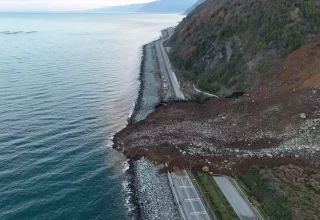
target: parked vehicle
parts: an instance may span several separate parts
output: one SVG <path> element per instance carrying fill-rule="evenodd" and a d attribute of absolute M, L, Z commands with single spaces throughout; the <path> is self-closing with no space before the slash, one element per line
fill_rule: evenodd
<path fill-rule="evenodd" d="M 168 90 L 169 88 L 168 89 L 168 85 L 165 81 L 165 83 L 163 83 L 163 88 L 164 90 Z"/>

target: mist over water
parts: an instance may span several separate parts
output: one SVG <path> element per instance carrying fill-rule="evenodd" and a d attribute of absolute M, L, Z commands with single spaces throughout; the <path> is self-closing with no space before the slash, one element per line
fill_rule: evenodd
<path fill-rule="evenodd" d="M 139 84 L 138 80 L 142 45 L 158 37 L 161 29 L 175 25 L 182 17 L 178 15 L 100 14 L 0 14 L 0 219 L 110 219 L 114 220 L 126 218 L 125 196 L 122 184 L 123 180 L 124 157 L 111 149 L 113 135 L 125 126 L 134 106 L 138 94 Z"/>

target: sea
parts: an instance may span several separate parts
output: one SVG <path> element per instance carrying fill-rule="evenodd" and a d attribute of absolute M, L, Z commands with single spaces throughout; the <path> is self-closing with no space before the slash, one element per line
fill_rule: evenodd
<path fill-rule="evenodd" d="M 166 14 L 85 14 L 2 13 L 0 17 L 0 220 L 22 220 L 73 219 L 120 220 L 127 219 L 130 211 L 125 184 L 126 159 L 121 154 L 112 149 L 112 139 L 114 134 L 125 127 L 133 111 L 140 87 L 139 74 L 143 45 L 158 38 L 162 29 L 175 25 L 182 19 L 182 15 Z"/>

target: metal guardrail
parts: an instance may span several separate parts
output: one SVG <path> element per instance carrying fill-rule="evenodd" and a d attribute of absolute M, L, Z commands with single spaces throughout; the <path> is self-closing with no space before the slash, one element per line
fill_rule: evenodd
<path fill-rule="evenodd" d="M 219 96 L 205 92 L 202 91 L 196 88 L 194 84 L 193 83 L 194 90 L 199 93 L 202 93 L 208 96 L 212 97 L 219 98 Z"/>
<path fill-rule="evenodd" d="M 238 190 L 242 196 L 254 211 L 257 216 L 262 220 L 265 220 L 258 209 L 253 205 L 252 204 L 248 198 L 249 198 L 246 194 L 242 189 L 240 185 L 237 182 L 237 181 L 230 177 L 228 177 Z"/>
<path fill-rule="evenodd" d="M 202 201 L 205 205 L 205 207 L 207 211 L 207 213 L 210 213 L 210 217 L 214 218 L 212 219 L 214 220 L 218 220 L 213 211 L 209 208 L 210 206 L 209 207 L 209 203 L 205 198 L 205 196 L 200 189 L 200 187 L 196 181 L 195 181 L 191 172 L 187 172 L 187 171 L 185 172 L 189 175 L 190 179 L 196 187 L 195 188 L 200 196 Z"/>

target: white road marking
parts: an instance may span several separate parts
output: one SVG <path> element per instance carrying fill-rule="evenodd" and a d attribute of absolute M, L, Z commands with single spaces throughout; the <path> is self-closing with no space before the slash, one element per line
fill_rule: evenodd
<path fill-rule="evenodd" d="M 191 217 L 191 213 L 203 213 L 200 215 L 193 215 L 191 219 L 200 220 L 210 220 L 209 216 L 206 211 L 204 211 L 196 212 L 197 208 L 196 210 L 195 204 L 196 202 L 201 204 L 201 209 L 205 210 L 202 203 L 201 199 L 199 198 L 197 193 L 188 176 L 181 176 L 177 177 L 176 175 L 171 175 L 175 186 L 176 186 L 175 190 L 177 191 L 178 200 L 182 202 L 181 206 L 179 203 L 179 206 L 183 207 L 183 208 L 187 215 L 188 212 L 189 214 L 189 218 Z M 183 200 L 183 197 L 187 197 L 187 198 Z M 190 212 L 190 209 L 194 210 L 192 211 L 194 212 Z"/>
<path fill-rule="evenodd" d="M 185 199 L 184 202 L 195 202 L 199 201 L 200 202 L 201 201 L 200 198 L 195 198 L 197 199 Z"/>
<path fill-rule="evenodd" d="M 192 186 L 178 186 L 181 188 L 192 188 Z"/>

